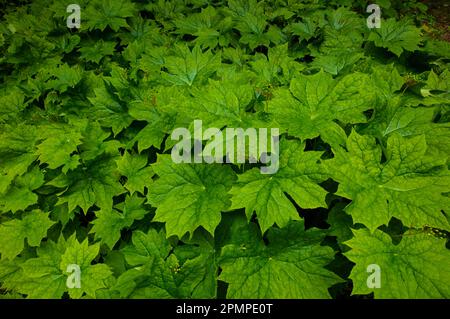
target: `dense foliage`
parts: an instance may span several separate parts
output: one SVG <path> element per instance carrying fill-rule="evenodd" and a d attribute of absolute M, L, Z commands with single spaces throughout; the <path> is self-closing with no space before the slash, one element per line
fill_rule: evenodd
<path fill-rule="evenodd" d="M 367 28 L 366 1 L 266 0 L 153 0 L 80 0 L 81 28 L 68 28 L 66 8 L 72 1 L 40 0 L 1 5 L 0 35 L 0 298 L 336 298 L 357 295 L 378 298 L 450 298 L 449 204 L 450 178 L 447 164 L 450 153 L 450 43 L 441 40 L 425 5 L 419 2 L 379 0 L 382 28 Z M 280 128 L 280 168 L 275 175 L 260 174 L 259 164 L 175 164 L 171 159 L 171 132 L 178 127 L 192 128 L 194 119 L 202 119 L 204 127 Z M 67 266 L 75 264 L 81 268 L 81 288 L 67 287 Z M 381 288 L 369 288 L 367 267 L 373 263 L 381 268 Z"/>

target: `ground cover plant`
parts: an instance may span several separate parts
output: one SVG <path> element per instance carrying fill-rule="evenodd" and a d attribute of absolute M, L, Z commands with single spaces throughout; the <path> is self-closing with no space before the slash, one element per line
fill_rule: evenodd
<path fill-rule="evenodd" d="M 450 154 L 450 48 L 447 25 L 429 11 L 428 2 L 378 0 L 380 28 L 374 27 L 376 10 L 367 10 L 367 1 L 263 0 L 154 0 L 86 0 L 80 1 L 40 0 L 4 2 L 0 7 L 0 298 L 450 298 L 449 204 L 450 180 L 447 161 Z M 193 121 L 200 120 L 205 128 L 279 128 L 279 167 L 274 174 L 261 174 L 261 158 L 255 163 L 175 163 L 170 156 L 176 142 L 169 137 L 176 128 L 186 128 L 194 133 Z M 71 3 L 80 6 L 80 23 L 71 18 Z M 433 12 L 445 12 L 449 7 L 433 4 Z"/>

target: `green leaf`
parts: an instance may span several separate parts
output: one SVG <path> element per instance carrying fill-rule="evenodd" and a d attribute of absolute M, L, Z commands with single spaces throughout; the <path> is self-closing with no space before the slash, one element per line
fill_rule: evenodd
<path fill-rule="evenodd" d="M 263 233 L 275 224 L 281 227 L 286 226 L 290 220 L 300 219 L 296 208 L 289 198 L 291 198 L 301 207 L 306 209 L 322 207 L 326 207 L 325 198 L 327 192 L 316 184 L 326 179 L 319 164 L 322 153 L 312 151 L 304 152 L 304 144 L 297 141 L 288 141 L 283 139 L 280 144 L 280 151 L 279 170 L 274 174 L 261 174 L 260 169 L 254 168 L 238 176 L 238 181 L 231 190 L 232 198 L 232 204 L 231 209 L 245 208 L 249 221 L 255 212 Z"/>
<path fill-rule="evenodd" d="M 122 297 L 133 298 L 206 298 L 215 296 L 216 282 L 217 266 L 214 262 L 214 251 L 209 240 L 196 234 L 191 244 L 184 245 L 171 254 L 172 248 L 163 231 L 158 232 L 151 228 L 147 234 L 137 231 L 133 233 L 133 244 L 123 249 L 123 253 L 127 262 L 131 267 L 119 277 L 113 289 L 119 291 Z"/>
<path fill-rule="evenodd" d="M 116 96 L 109 90 L 106 85 L 94 89 L 95 97 L 88 98 L 94 107 L 89 110 L 89 114 L 95 118 L 103 126 L 112 128 L 113 133 L 116 135 L 131 124 L 133 118 L 128 114 L 126 105 Z"/>
<path fill-rule="evenodd" d="M 224 17 L 218 13 L 218 10 L 211 6 L 208 6 L 199 13 L 190 15 L 173 21 L 177 28 L 176 33 L 179 34 L 189 34 L 197 37 L 194 42 L 205 48 L 214 48 L 220 43 L 222 45 L 227 45 L 230 40 L 223 34 L 231 29 L 232 21 L 231 17 Z"/>
<path fill-rule="evenodd" d="M 135 191 L 144 194 L 145 187 L 149 188 L 149 186 L 152 182 L 152 178 L 154 174 L 152 168 L 147 166 L 148 159 L 147 155 L 131 155 L 126 151 L 123 156 L 117 161 L 117 169 L 122 175 L 127 177 L 127 180 L 124 186 L 132 195 Z"/>
<path fill-rule="evenodd" d="M 78 161 L 74 162 L 71 154 L 77 151 L 77 146 L 81 144 L 82 134 L 73 127 L 72 126 L 68 127 L 64 126 L 58 127 L 50 127 L 43 127 L 46 131 L 45 140 L 38 145 L 37 150 L 41 163 L 47 163 L 50 169 L 54 169 L 64 165 L 63 171 L 67 172 L 69 168 L 72 169 L 78 165 Z"/>
<path fill-rule="evenodd" d="M 90 122 L 85 126 L 83 126 L 83 136 L 82 143 L 79 147 L 80 152 L 81 152 L 80 156 L 83 161 L 90 161 L 102 155 L 110 155 L 114 156 L 118 155 L 118 150 L 122 145 L 118 140 L 110 139 L 109 138 L 111 134 L 110 132 L 105 132 L 100 126 L 97 122 Z"/>
<path fill-rule="evenodd" d="M 114 158 L 104 157 L 97 160 L 87 167 L 80 167 L 75 170 L 71 171 L 66 174 L 62 174 L 47 184 L 66 189 L 59 194 L 58 205 L 67 203 L 70 213 L 78 206 L 82 209 L 85 215 L 94 204 L 101 208 L 110 209 L 113 203 L 113 197 L 121 194 L 125 191 L 119 182 L 119 176 Z"/>
<path fill-rule="evenodd" d="M 338 276 L 323 267 L 333 260 L 334 253 L 331 248 L 319 245 L 325 236 L 320 230 L 312 229 L 305 231 L 303 222 L 293 222 L 281 229 L 271 228 L 267 234 L 268 245 L 265 244 L 255 226 L 251 223 L 249 228 L 239 233 L 240 239 L 238 244 L 229 244 L 222 248 L 220 265 L 222 269 L 219 279 L 228 283 L 227 298 L 258 298 L 262 299 L 281 298 L 289 299 L 300 298 L 330 298 L 328 287 L 341 281 Z"/>
<path fill-rule="evenodd" d="M 450 44 L 448 41 L 432 39 L 427 39 L 424 46 L 423 50 L 433 56 L 441 56 L 446 58 L 446 59 L 450 58 Z"/>
<path fill-rule="evenodd" d="M 128 27 L 126 20 L 127 17 L 132 17 L 135 13 L 135 8 L 133 3 L 128 0 L 119 2 L 112 0 L 96 0 L 90 2 L 86 9 L 86 23 L 89 30 L 100 29 L 102 32 L 108 25 L 112 30 L 117 31 L 122 27 Z"/>
<path fill-rule="evenodd" d="M 390 19 L 382 20 L 380 29 L 373 29 L 368 38 L 369 41 L 374 41 L 376 46 L 385 48 L 397 55 L 400 56 L 403 51 L 414 51 L 418 49 L 418 45 L 421 41 L 421 36 L 420 29 L 417 28 L 408 21 L 397 21 L 393 18 L 388 18 Z"/>
<path fill-rule="evenodd" d="M 169 155 L 160 155 L 156 164 L 152 166 L 155 172 L 159 177 L 150 189 L 147 197 L 150 204 L 157 208 L 154 221 L 165 222 L 168 236 L 176 235 L 181 239 L 187 232 L 192 234 L 200 225 L 212 235 L 221 218 L 221 211 L 227 210 L 231 203 L 227 193 L 236 177 L 230 167 L 217 164 L 206 165 L 174 163 Z"/>
<path fill-rule="evenodd" d="M 388 104 L 381 112 L 377 112 L 368 126 L 364 131 L 380 137 L 385 138 L 394 134 L 398 134 L 404 137 L 412 137 L 421 135 L 425 136 L 429 149 L 438 152 L 442 152 L 448 155 L 450 154 L 450 137 L 448 133 L 450 127 L 450 123 L 436 123 L 435 120 L 437 111 L 435 108 L 411 107 L 407 107 L 402 105 L 399 100 L 392 99 Z"/>
<path fill-rule="evenodd" d="M 285 44 L 269 48 L 268 51 L 267 58 L 264 54 L 255 55 L 255 61 L 249 61 L 253 71 L 258 75 L 258 81 L 263 85 L 271 84 L 275 85 L 280 84 L 288 84 L 292 78 L 300 73 L 304 68 L 304 66 L 296 61 L 293 57 L 289 56 L 288 45 Z"/>
<path fill-rule="evenodd" d="M 4 121 L 6 122 L 9 118 L 13 118 L 19 112 L 26 108 L 27 104 L 25 101 L 25 97 L 23 93 L 20 89 L 14 87 L 10 89 L 9 87 L 7 91 L 6 88 L 0 97 L 0 105 L 2 105 L 2 109 L 0 111 L 0 122 Z"/>
<path fill-rule="evenodd" d="M 428 76 L 425 87 L 423 87 L 420 91 L 423 97 L 434 99 L 438 101 L 437 105 L 439 102 L 444 103 L 448 103 L 450 100 L 450 73 L 446 68 L 442 73 L 438 75 L 431 70 Z"/>
<path fill-rule="evenodd" d="M 334 10 L 326 11 L 326 20 L 323 26 L 323 38 L 324 40 L 320 46 L 320 51 L 322 54 L 333 55 L 339 55 L 346 51 L 354 53 L 361 52 L 361 48 L 363 43 L 363 34 L 366 26 L 366 22 L 364 18 L 360 16 L 355 12 L 344 6 L 342 6 Z M 313 55 L 318 55 L 314 53 Z"/>
<path fill-rule="evenodd" d="M 5 258 L 0 259 L 0 282 L 2 282 L 2 287 L 7 287 L 11 290 L 17 291 L 16 287 L 16 283 L 20 282 L 22 278 L 22 270 L 19 265 L 25 260 L 21 260 L 20 257 L 12 260 L 9 260 Z"/>
<path fill-rule="evenodd" d="M 44 213 L 37 210 L 35 210 L 26 214 L 22 219 L 14 219 L 0 224 L 0 253 L 2 257 L 11 260 L 21 253 L 24 247 L 24 240 L 26 239 L 29 246 L 34 247 L 39 246 L 42 240 L 47 234 L 47 230 L 55 223 L 48 218 L 48 213 Z"/>
<path fill-rule="evenodd" d="M 81 58 L 87 61 L 91 61 L 97 63 L 99 63 L 102 58 L 108 55 L 113 55 L 116 44 L 115 42 L 108 41 L 104 41 L 101 39 L 91 44 L 80 48 L 79 50 L 81 54 Z"/>
<path fill-rule="evenodd" d="M 193 239 L 186 245 L 179 245 L 175 248 L 174 253 L 182 266 L 178 269 L 176 281 L 181 295 L 190 297 L 196 299 L 212 298 L 216 297 L 217 287 L 217 281 L 218 265 L 216 259 L 216 251 L 214 247 L 214 242 L 208 233 L 199 231 L 194 234 Z"/>
<path fill-rule="evenodd" d="M 63 64 L 59 66 L 47 71 L 48 75 L 55 78 L 50 80 L 46 83 L 47 88 L 54 89 L 62 93 L 66 91 L 69 87 L 73 88 L 81 81 L 82 77 L 82 71 L 79 66 L 71 67 L 67 64 Z"/>
<path fill-rule="evenodd" d="M 399 91 L 402 87 L 405 81 L 400 75 L 395 67 L 393 65 L 386 67 L 382 67 L 378 66 L 372 68 L 372 79 L 377 88 L 378 97 L 381 97 L 384 104 L 396 97 L 395 92 Z"/>
<path fill-rule="evenodd" d="M 302 76 L 292 79 L 289 89 L 280 89 L 275 92 L 275 97 L 269 103 L 269 109 L 282 129 L 287 131 L 291 135 L 305 139 L 315 138 L 320 135 L 323 140 L 333 146 L 345 143 L 346 135 L 344 129 L 334 121 L 338 120 L 344 123 L 363 123 L 367 121 L 363 112 L 373 107 L 373 92 L 371 84 L 367 75 L 359 73 L 350 74 L 337 81 L 321 70 L 318 74 Z"/>
<path fill-rule="evenodd" d="M 327 219 L 327 223 L 331 226 L 328 230 L 328 235 L 337 237 L 338 243 L 341 245 L 346 241 L 353 237 L 353 232 L 352 234 L 351 226 L 353 226 L 353 221 L 351 217 L 344 211 L 345 207 L 345 203 L 337 203 L 329 212 Z"/>
<path fill-rule="evenodd" d="M 6 212 L 11 211 L 14 213 L 20 210 L 24 210 L 31 205 L 37 203 L 38 195 L 33 192 L 44 184 L 44 174 L 40 171 L 38 167 L 34 167 L 30 172 L 16 178 L 5 194 L 0 195 L 0 205 L 1 211 Z"/>
<path fill-rule="evenodd" d="M 132 117 L 138 120 L 149 122 L 135 137 L 130 144 L 134 144 L 137 140 L 139 152 L 152 146 L 160 148 L 166 134 L 170 134 L 174 128 L 179 127 L 177 119 L 179 111 L 180 104 L 183 98 L 183 92 L 174 87 L 160 87 L 157 92 L 144 92 L 140 98 L 131 102 L 129 108 L 129 112 Z"/>
<path fill-rule="evenodd" d="M 312 18 L 306 17 L 303 22 L 293 23 L 289 25 L 291 32 L 295 35 L 299 36 L 300 40 L 309 40 L 315 36 L 316 36 L 317 25 L 315 23 Z"/>
<path fill-rule="evenodd" d="M 18 176 L 24 175 L 31 164 L 37 157 L 35 154 L 35 145 L 38 138 L 36 127 L 29 125 L 20 124 L 18 125 L 2 125 L 2 130 L 0 133 L 0 194 L 4 194 L 13 180 Z"/>
<path fill-rule="evenodd" d="M 113 289 L 119 291 L 122 297 L 135 298 L 174 298 L 176 295 L 176 286 L 173 276 L 173 266 L 168 258 L 171 248 L 170 243 L 166 240 L 164 232 L 159 233 L 152 229 L 146 234 L 140 231 L 134 232 L 132 238 L 133 244 L 126 247 L 123 251 L 127 263 L 132 267 L 121 275 Z"/>
<path fill-rule="evenodd" d="M 336 75 L 344 71 L 348 68 L 352 66 L 357 62 L 365 56 L 361 53 L 357 53 L 343 50 L 338 53 L 333 55 L 320 55 L 313 60 L 312 66 L 319 68 L 321 68 L 325 71 L 333 75 Z"/>
<path fill-rule="evenodd" d="M 332 178 L 339 183 L 338 195 L 351 199 L 352 203 L 346 208 L 346 212 L 352 215 L 354 222 L 363 224 L 373 231 L 381 225 L 387 225 L 392 216 L 399 219 L 406 225 L 414 227 L 421 227 L 425 225 L 446 229 L 450 227 L 448 221 L 441 211 L 448 211 L 450 200 L 445 194 L 449 191 L 449 176 L 448 171 L 444 166 L 447 159 L 437 156 L 428 154 L 426 141 L 423 135 L 405 139 L 396 133 L 388 138 L 385 154 L 386 162 L 381 162 L 382 150 L 372 137 L 360 135 L 353 131 L 347 141 L 347 151 L 341 148 L 334 150 L 335 158 L 324 162 Z"/>
<path fill-rule="evenodd" d="M 259 119 L 254 113 L 246 112 L 246 110 L 252 101 L 254 92 L 252 87 L 247 84 L 228 81 L 210 81 L 209 85 L 200 89 L 192 89 L 193 98 L 189 101 L 185 112 L 189 114 L 192 119 L 202 119 L 202 125 L 206 128 L 214 127 L 219 128 L 226 126 L 233 128 L 234 127 L 246 128 L 251 127 L 267 127 L 267 123 Z"/>
<path fill-rule="evenodd" d="M 106 288 L 105 281 L 112 274 L 107 265 L 103 264 L 91 264 L 98 254 L 100 246 L 97 244 L 89 246 L 87 239 L 80 244 L 74 234 L 66 242 L 62 236 L 56 243 L 50 240 L 37 249 L 37 257 L 28 259 L 21 265 L 22 271 L 22 277 L 19 279 L 14 284 L 19 292 L 26 294 L 28 298 L 51 299 L 58 299 L 62 297 L 65 292 L 68 292 L 71 298 L 81 298 L 85 293 L 91 298 L 95 297 L 95 292 L 99 289 Z M 68 277 L 71 273 L 67 271 L 69 265 L 76 265 L 80 267 L 80 271 L 81 288 L 68 288 L 66 283 Z"/>
<path fill-rule="evenodd" d="M 61 257 L 60 268 L 59 266 L 61 272 L 67 272 L 68 266 L 73 264 L 80 266 L 81 288 L 75 288 L 69 289 L 69 294 L 71 298 L 81 298 L 84 292 L 90 297 L 94 297 L 97 290 L 104 288 L 106 288 L 106 280 L 113 274 L 107 265 L 98 263 L 93 265 L 91 264 L 98 255 L 100 251 L 100 244 L 89 245 L 87 238 L 80 244 L 74 235 L 68 239 L 66 249 L 64 253 Z"/>
<path fill-rule="evenodd" d="M 439 75 L 438 75 L 431 70 L 426 83 L 428 89 L 442 91 L 447 91 L 447 93 L 450 89 L 450 77 L 449 70 L 445 70 Z"/>
<path fill-rule="evenodd" d="M 229 1 L 227 10 L 225 9 L 232 17 L 235 22 L 235 28 L 240 31 L 241 36 L 238 41 L 251 47 L 249 48 L 252 50 L 259 46 L 264 46 L 269 47 L 269 43 L 279 44 L 286 39 L 285 38 L 276 25 L 269 25 L 264 11 L 264 7 L 261 2 L 253 1 Z"/>
<path fill-rule="evenodd" d="M 354 287 L 353 294 L 367 294 L 373 291 L 375 298 L 390 299 L 394 298 L 407 299 L 425 299 L 450 298 L 450 270 L 447 266 L 450 262 L 450 251 L 445 248 L 445 240 L 439 239 L 423 233 L 405 233 L 398 245 L 394 245 L 388 235 L 378 230 L 371 234 L 367 229 L 353 230 L 355 237 L 345 243 L 353 249 L 343 254 L 356 264 L 350 275 Z M 373 263 L 380 267 L 380 288 L 368 288 L 367 281 L 370 274 L 366 268 Z"/>
<path fill-rule="evenodd" d="M 121 236 L 121 230 L 131 226 L 135 220 L 139 220 L 143 218 L 147 212 L 142 205 L 144 203 L 145 199 L 134 194 L 133 196 L 127 196 L 124 202 L 117 205 L 113 208 L 106 208 L 96 212 L 97 219 L 93 221 L 93 227 L 91 232 L 95 234 L 96 238 L 100 238 L 102 242 L 107 244 L 112 250 Z"/>
<path fill-rule="evenodd" d="M 176 85 L 184 85 L 191 86 L 195 83 L 200 83 L 213 74 L 221 65 L 221 58 L 220 54 L 213 54 L 208 50 L 204 54 L 198 45 L 191 50 L 186 46 L 178 46 L 174 48 L 176 54 L 166 57 L 164 65 L 167 69 L 167 73 L 163 73 L 162 76 L 170 83 Z"/>

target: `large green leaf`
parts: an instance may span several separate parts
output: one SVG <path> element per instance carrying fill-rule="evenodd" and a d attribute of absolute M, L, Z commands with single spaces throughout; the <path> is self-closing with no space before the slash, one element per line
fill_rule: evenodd
<path fill-rule="evenodd" d="M 289 198 L 292 198 L 301 208 L 309 208 L 326 207 L 325 198 L 327 192 L 317 184 L 326 178 L 319 163 L 322 153 L 313 151 L 304 152 L 305 145 L 297 141 L 289 141 L 281 140 L 279 168 L 275 174 L 262 174 L 259 168 L 254 168 L 238 176 L 238 181 L 233 187 L 230 193 L 233 195 L 231 209 L 245 207 L 247 216 L 250 220 L 255 212 L 263 233 L 275 224 L 281 227 L 286 226 L 290 220 L 300 219 L 296 208 Z"/>
<path fill-rule="evenodd" d="M 269 230 L 267 238 L 269 244 L 265 244 L 254 224 L 250 224 L 249 228 L 241 227 L 236 242 L 225 246 L 222 250 L 220 265 L 222 269 L 219 279 L 228 283 L 227 298 L 234 298 L 315 298 L 330 298 L 328 288 L 340 281 L 338 276 L 324 268 L 333 258 L 334 253 L 331 248 L 319 245 L 324 237 L 323 233 L 315 228 L 305 231 L 303 222 L 294 221 L 284 228 L 280 229 L 273 228 Z"/>
<path fill-rule="evenodd" d="M 147 212 L 142 206 L 145 199 L 136 195 L 129 197 L 128 195 L 124 202 L 115 206 L 115 208 L 106 208 L 96 212 L 97 219 L 93 221 L 93 226 L 91 232 L 96 234 L 96 238 L 100 238 L 102 242 L 107 244 L 112 249 L 121 236 L 121 230 L 125 228 L 130 227 L 135 220 L 139 220 L 143 218 Z"/>
<path fill-rule="evenodd" d="M 378 29 L 373 29 L 369 36 L 368 41 L 374 41 L 376 46 L 386 48 L 398 56 L 405 50 L 410 51 L 418 50 L 418 45 L 421 41 L 420 33 L 420 29 L 417 28 L 408 21 L 397 21 L 392 17 L 381 22 L 381 27 Z"/>
<path fill-rule="evenodd" d="M 382 163 L 382 149 L 372 137 L 360 135 L 353 131 L 347 141 L 347 150 L 340 148 L 334 150 L 335 158 L 325 162 L 331 177 L 339 182 L 338 195 L 351 199 L 352 203 L 345 210 L 352 215 L 354 222 L 364 224 L 372 231 L 382 225 L 387 225 L 392 216 L 398 218 L 406 225 L 416 227 L 427 225 L 446 229 L 450 228 L 448 221 L 442 211 L 449 211 L 450 198 L 444 194 L 449 192 L 450 178 L 446 166 L 446 158 L 427 153 L 427 145 L 424 135 L 408 138 L 404 138 L 397 134 L 390 136 L 384 154 L 386 161 Z"/>
<path fill-rule="evenodd" d="M 126 247 L 123 251 L 126 261 L 131 267 L 119 277 L 117 282 L 113 289 L 119 291 L 121 296 L 131 298 L 210 298 L 215 296 L 216 290 L 216 280 L 217 266 L 214 261 L 214 251 L 208 239 L 198 235 L 194 237 L 192 245 L 181 246 L 171 254 L 172 247 L 166 238 L 166 233 L 150 230 L 147 234 L 137 231 L 133 233 L 133 245 Z"/>
<path fill-rule="evenodd" d="M 18 124 L 20 125 L 2 125 L 2 129 L 0 132 L 0 194 L 4 193 L 15 178 L 24 174 L 37 157 L 35 154 L 35 145 L 38 139 L 37 131 L 37 127 L 30 125 Z"/>
<path fill-rule="evenodd" d="M 154 174 L 152 168 L 146 165 L 148 160 L 147 155 L 131 155 L 126 151 L 123 156 L 117 161 L 117 166 L 118 170 L 122 175 L 128 177 L 124 187 L 132 194 L 136 192 L 144 193 L 144 189 L 149 186 L 152 182 L 152 178 Z"/>
<path fill-rule="evenodd" d="M 270 101 L 269 109 L 282 129 L 286 131 L 291 135 L 305 139 L 310 139 L 320 136 L 326 142 L 334 146 L 345 143 L 346 135 L 344 129 L 335 121 L 337 120 L 345 124 L 350 123 L 363 123 L 367 121 L 363 111 L 373 108 L 373 90 L 368 76 L 360 73 L 354 73 L 346 76 L 339 80 L 335 80 L 328 74 L 322 71 L 313 75 L 302 75 L 293 79 L 288 90 L 283 88 L 275 92 L 275 98 Z"/>
<path fill-rule="evenodd" d="M 106 287 L 105 282 L 112 274 L 108 266 L 104 264 L 91 265 L 92 261 L 98 256 L 100 247 L 99 244 L 89 246 L 87 239 L 80 244 L 75 236 L 71 236 L 66 242 L 61 236 L 57 243 L 49 241 L 38 248 L 37 257 L 28 259 L 21 265 L 22 271 L 22 276 L 13 283 L 17 290 L 31 298 L 60 299 L 66 291 L 73 298 L 81 298 L 85 293 L 91 298 L 95 297 L 96 291 Z M 81 288 L 67 288 L 67 279 L 70 274 L 70 270 L 69 265 L 77 265 L 80 270 L 80 274 Z"/>
<path fill-rule="evenodd" d="M 131 17 L 135 12 L 135 8 L 133 3 L 130 0 L 117 2 L 112 0 L 96 0 L 89 3 L 86 9 L 86 22 L 89 29 L 98 29 L 102 31 L 108 26 L 115 31 L 122 27 L 127 27 L 128 25 L 126 21 L 126 17 Z"/>
<path fill-rule="evenodd" d="M 191 51 L 187 46 L 177 46 L 175 49 L 175 54 L 167 57 L 164 64 L 168 72 L 163 74 L 164 79 L 175 85 L 184 85 L 191 86 L 195 83 L 201 82 L 214 73 L 221 66 L 221 59 L 220 54 L 213 54 L 209 51 L 203 53 L 200 46 L 196 45 Z"/>
<path fill-rule="evenodd" d="M 176 235 L 180 238 L 187 233 L 192 233 L 196 229 L 201 226 L 212 234 L 219 223 L 221 218 L 220 212 L 228 209 L 231 203 L 227 193 L 236 177 L 230 167 L 217 164 L 205 165 L 179 163 L 174 163 L 169 155 L 158 156 L 158 162 L 152 166 L 155 172 L 159 177 L 153 184 L 148 193 L 148 200 L 153 206 L 157 207 L 155 221 L 166 222 L 167 236 Z"/>
<path fill-rule="evenodd" d="M 354 238 L 345 243 L 352 249 L 344 254 L 356 264 L 350 276 L 353 282 L 353 294 L 367 294 L 373 292 L 376 298 L 389 299 L 393 298 L 412 299 L 430 298 L 434 299 L 441 298 L 450 298 L 450 269 L 445 266 L 450 264 L 450 251 L 445 248 L 445 240 L 439 239 L 424 233 L 405 233 L 398 245 L 394 245 L 388 235 L 378 230 L 372 234 L 366 229 L 354 230 Z M 373 270 L 367 271 L 368 265 L 378 265 L 380 272 L 380 288 L 369 288 L 367 283 L 369 276 Z"/>
<path fill-rule="evenodd" d="M 87 167 L 81 167 L 66 174 L 62 174 L 47 184 L 66 189 L 59 194 L 58 204 L 62 204 L 67 203 L 70 213 L 78 206 L 86 213 L 94 204 L 101 208 L 110 209 L 113 203 L 113 197 L 122 194 L 125 190 L 119 182 L 119 175 L 117 170 L 116 163 L 112 157 L 100 157 Z"/>
<path fill-rule="evenodd" d="M 6 192 L 2 195 L 0 195 L 0 207 L 2 211 L 7 212 L 9 211 L 16 212 L 20 210 L 25 210 L 29 206 L 37 203 L 38 199 L 38 195 L 33 191 L 41 187 L 44 183 L 44 176 L 42 172 L 36 167 L 31 170 L 23 175 L 16 178 L 13 183 Z"/>
<path fill-rule="evenodd" d="M 48 214 L 36 210 L 31 212 L 26 213 L 22 219 L 14 219 L 0 224 L 0 253 L 3 258 L 10 260 L 20 254 L 24 247 L 24 240 L 26 239 L 29 246 L 34 247 L 39 246 L 43 238 L 47 236 L 47 230 L 55 223 L 48 218 Z"/>

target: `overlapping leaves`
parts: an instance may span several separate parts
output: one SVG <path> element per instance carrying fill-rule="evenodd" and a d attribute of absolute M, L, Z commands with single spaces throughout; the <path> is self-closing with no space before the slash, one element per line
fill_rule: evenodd
<path fill-rule="evenodd" d="M 360 6 L 349 1 L 314 2 L 258 0 L 200 1 L 144 1 L 81 0 L 81 29 L 66 28 L 66 3 L 40 0 L 22 6 L 3 6 L 0 30 L 0 296 L 46 298 L 324 298 L 373 293 L 374 298 L 449 298 L 449 257 L 445 242 L 449 229 L 449 99 L 448 44 L 428 38 L 418 23 L 401 19 L 389 1 L 384 1 L 381 28 L 368 29 Z M 215 127 L 223 133 L 226 128 L 279 128 L 281 136 L 275 174 L 261 174 L 261 162 L 241 164 L 175 163 L 169 154 L 175 142 L 169 137 L 175 128 L 184 127 L 193 133 L 193 120 L 202 120 L 204 129 Z M 368 288 L 366 282 L 370 263 L 382 267 L 381 288 Z M 67 288 L 70 264 L 81 267 L 81 288 Z"/>

